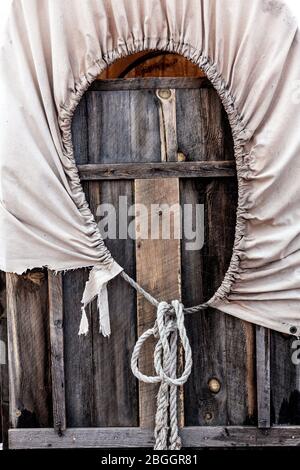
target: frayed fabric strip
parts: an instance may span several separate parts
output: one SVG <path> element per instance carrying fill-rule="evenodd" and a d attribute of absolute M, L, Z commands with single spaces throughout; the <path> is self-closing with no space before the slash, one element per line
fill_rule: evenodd
<path fill-rule="evenodd" d="M 108 302 L 107 283 L 119 274 L 124 269 L 114 261 L 109 267 L 105 267 L 98 265 L 94 266 L 90 272 L 88 281 L 86 283 L 82 299 L 82 315 L 78 335 L 87 335 L 89 330 L 89 325 L 86 312 L 86 308 L 97 296 L 97 306 L 99 314 L 99 329 L 103 336 L 108 337 L 111 332 L 110 327 L 109 306 Z"/>

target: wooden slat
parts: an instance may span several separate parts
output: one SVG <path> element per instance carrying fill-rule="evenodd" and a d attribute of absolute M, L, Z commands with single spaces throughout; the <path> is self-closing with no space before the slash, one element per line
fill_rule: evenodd
<path fill-rule="evenodd" d="M 256 400 L 254 379 L 255 375 L 255 339 L 252 326 L 237 319 L 220 312 L 210 309 L 197 315 L 188 316 L 186 322 L 193 351 L 194 366 L 191 377 L 185 388 L 185 424 L 192 425 L 252 424 L 255 419 Z M 182 179 L 180 183 L 181 204 L 203 204 L 205 215 L 204 223 L 205 231 L 204 244 L 202 248 L 195 251 L 189 251 L 184 247 L 188 241 L 184 238 L 182 244 L 182 261 L 183 303 L 188 306 L 200 303 L 211 297 L 222 281 L 230 260 L 234 238 L 235 216 L 235 209 L 237 201 L 237 187 L 235 179 L 214 179 L 210 180 Z M 177 125 L 178 147 L 186 156 L 187 160 L 205 159 L 209 163 L 215 160 L 232 162 L 233 158 L 230 129 L 218 97 L 214 90 L 178 90 L 176 98 L 177 102 Z M 210 379 L 216 379 L 220 385 L 220 391 L 215 393 L 209 388 Z"/>
<path fill-rule="evenodd" d="M 148 77 L 200 77 L 204 77 L 203 71 L 196 65 L 179 54 L 169 53 L 165 51 L 142 51 L 118 60 L 109 67 L 104 70 L 99 78 L 102 79 Z"/>
<path fill-rule="evenodd" d="M 53 399 L 53 421 L 55 430 L 60 434 L 66 429 L 66 417 L 65 394 L 64 352 L 63 327 L 63 314 L 62 281 L 62 275 L 60 274 L 55 275 L 54 272 L 48 271 L 49 310 L 50 332 L 51 362 L 52 391 Z"/>
<path fill-rule="evenodd" d="M 226 318 L 224 314 L 209 309 L 187 318 L 186 323 L 193 353 L 193 369 L 190 379 L 185 387 L 185 425 L 216 425 L 227 424 L 226 344 Z M 230 234 L 230 223 L 227 219 L 226 212 L 228 202 L 225 196 L 224 186 L 219 184 L 214 180 L 205 181 L 191 180 L 181 180 L 181 204 L 193 204 L 194 209 L 197 203 L 204 205 L 204 221 L 200 222 L 200 230 L 204 230 L 204 244 L 201 249 L 190 251 L 185 248 L 187 240 L 183 238 L 182 249 L 183 303 L 187 306 L 198 304 L 210 298 L 219 285 L 225 273 L 227 260 L 224 255 L 225 242 L 224 237 Z M 196 161 L 200 159 L 207 161 L 216 160 L 224 160 L 224 133 L 222 127 L 222 116 L 220 102 L 213 90 L 179 90 L 177 96 L 178 146 L 188 160 Z M 216 379 L 220 385 L 219 393 L 212 393 L 209 388 L 210 379 Z"/>
<path fill-rule="evenodd" d="M 83 269 L 73 271 L 69 271 L 63 275 L 64 327 L 64 360 L 65 374 L 66 396 L 66 407 L 67 423 L 69 427 L 81 427 L 93 425 L 94 407 L 93 373 L 92 348 L 92 339 L 91 335 L 83 336 L 78 336 L 81 313 L 81 299 L 85 284 L 88 278 L 88 271 Z M 87 308 L 87 315 L 91 325 L 90 308 Z"/>
<path fill-rule="evenodd" d="M 8 340 L 9 379 L 10 395 L 10 423 L 13 428 L 45 427 L 52 426 L 50 361 L 49 354 L 48 292 L 47 285 L 47 272 L 37 270 L 21 276 L 10 274 L 6 275 L 7 284 Z"/>
<path fill-rule="evenodd" d="M 92 348 L 93 344 L 91 335 L 84 337 L 78 335 L 81 313 L 81 299 L 85 284 L 88 278 L 88 269 L 78 269 L 73 271 L 69 271 L 64 274 L 62 279 L 63 285 L 64 339 L 64 356 L 65 378 L 66 406 L 66 416 L 68 427 L 81 427 L 94 425 L 94 408 L 93 369 Z M 72 121 L 72 135 L 75 159 L 77 164 L 84 164 L 88 163 L 89 154 L 88 143 L 88 120 L 87 95 L 84 95 L 77 108 Z M 83 181 L 83 188 L 86 194 L 88 193 L 88 183 Z M 86 309 L 90 325 L 91 323 L 90 307 Z"/>
<path fill-rule="evenodd" d="M 121 428 L 68 428 L 63 436 L 59 437 L 52 428 L 36 429 L 13 429 L 9 431 L 9 449 L 24 449 L 93 448 L 115 448 L 119 447 L 130 448 L 134 447 L 143 448 L 153 447 L 154 442 L 152 430 L 133 427 Z M 183 447 L 197 448 L 250 447 L 289 447 L 300 446 L 300 428 L 295 426 L 275 426 L 267 430 L 263 430 L 250 426 L 231 426 L 225 427 L 217 426 L 184 427 L 180 433 L 182 437 Z"/>
<path fill-rule="evenodd" d="M 147 239 L 142 239 L 138 236 L 136 245 L 137 281 L 147 290 L 160 299 L 168 301 L 181 298 L 180 285 L 180 244 L 179 240 L 159 240 L 151 239 L 151 234 Z M 135 204 L 142 204 L 150 211 L 151 204 L 167 204 L 170 206 L 179 202 L 179 185 L 177 179 L 162 179 L 158 180 L 137 180 L 135 183 Z M 140 423 L 141 427 L 149 427 L 153 426 L 156 404 L 157 385 L 140 383 L 139 404 L 140 402 Z M 138 296 L 137 312 L 138 318 L 138 335 L 140 335 L 147 329 L 153 326 L 155 319 L 155 309 L 142 296 Z M 153 342 L 149 341 L 144 347 L 142 357 L 140 361 L 140 366 L 143 371 L 148 374 L 153 374 Z"/>
<path fill-rule="evenodd" d="M 108 284 L 108 291 L 112 334 L 109 339 L 102 336 L 99 332 L 98 314 L 95 303 L 91 308 L 92 316 L 93 366 L 93 392 L 94 396 L 93 421 L 95 426 L 134 426 L 138 424 L 138 411 L 137 384 L 130 368 L 130 353 L 134 345 L 136 337 L 136 300 L 135 291 L 118 276 Z M 133 158 L 131 128 L 138 130 L 131 119 L 131 109 L 134 105 L 132 101 L 131 92 L 126 91 L 120 94 L 109 92 L 90 93 L 87 97 L 89 141 L 89 163 L 94 164 L 107 164 L 112 161 L 119 162 L 124 161 L 124 155 Z M 108 248 L 117 261 L 131 276 L 135 276 L 135 253 L 134 240 L 118 235 L 120 216 L 124 216 L 122 207 L 119 207 L 119 197 L 123 197 L 126 207 L 133 204 L 133 186 L 131 181 L 122 181 L 100 182 L 94 181 L 89 183 L 88 196 L 91 210 L 99 221 L 100 215 L 96 212 L 100 204 L 109 204 L 116 209 L 117 216 L 116 227 L 117 231 L 116 238 L 111 234 L 105 241 Z M 134 132 L 137 140 L 139 132 Z M 145 107 L 140 103 L 144 112 Z"/>
<path fill-rule="evenodd" d="M 1 271 L 0 274 L 0 441 L 2 441 L 4 448 L 7 448 L 8 440 L 9 412 L 9 389 L 8 385 L 9 381 L 8 374 L 8 363 L 7 340 L 7 319 L 6 296 L 6 286 L 5 273 Z"/>
<path fill-rule="evenodd" d="M 126 90 L 157 89 L 171 88 L 180 89 L 182 88 L 187 89 L 195 89 L 213 87 L 206 77 L 188 78 L 166 78 L 152 77 L 150 78 L 138 78 L 124 79 L 95 80 L 92 84 L 88 91 L 122 91 Z"/>
<path fill-rule="evenodd" d="M 81 180 L 96 180 L 133 179 L 164 178 L 170 177 L 187 178 L 208 178 L 231 177 L 236 175 L 235 164 L 233 161 L 214 161 L 210 162 L 202 161 L 197 162 L 177 162 L 155 163 L 130 163 L 98 164 L 78 165 L 78 168 Z"/>
<path fill-rule="evenodd" d="M 258 428 L 266 428 L 270 427 L 271 411 L 271 402 L 270 379 L 270 330 L 260 326 L 256 326 L 256 365 L 257 387 L 257 398 L 258 420 Z"/>
<path fill-rule="evenodd" d="M 300 346 L 294 345 L 295 337 L 290 335 L 283 334 L 273 331 L 271 333 L 271 352 L 270 357 L 271 363 L 270 367 L 271 371 L 271 422 L 276 424 L 285 425 L 283 424 L 300 425 L 300 369 L 299 364 L 292 361 L 292 355 L 296 352 L 296 359 L 300 358 L 297 352 Z"/>
<path fill-rule="evenodd" d="M 163 300 L 170 301 L 174 299 L 181 300 L 180 255 L 180 241 L 176 239 L 160 239 L 155 239 L 151 231 L 154 222 L 148 217 L 154 204 L 161 206 L 165 203 L 169 208 L 175 205 L 179 206 L 179 179 L 161 179 L 152 180 L 140 179 L 135 180 L 136 226 L 137 235 L 136 252 L 137 281 L 155 296 Z M 171 96 L 167 108 L 162 104 L 162 100 L 158 101 L 159 120 L 157 132 L 160 137 L 160 143 L 161 155 L 157 157 L 157 161 L 172 160 L 177 158 L 176 115 L 176 101 L 175 92 L 171 90 Z M 146 384 L 140 381 L 139 388 L 140 427 L 153 427 L 156 407 L 157 384 Z M 138 295 L 137 309 L 138 327 L 138 335 L 142 334 L 145 330 L 153 326 L 156 314 L 155 309 L 142 296 Z M 150 375 L 154 374 L 153 362 L 154 346 L 155 342 L 153 337 L 144 348 L 142 357 L 139 363 L 140 368 Z M 179 425 L 183 425 L 183 416 L 182 395 L 179 399 Z M 148 222 L 148 232 L 146 240 L 139 230 Z M 172 235 L 174 228 L 174 223 L 178 223 L 179 213 L 176 213 L 170 224 Z M 143 214 L 139 213 L 139 204 L 147 209 L 147 213 Z M 165 140 L 163 144 L 161 139 Z"/>
<path fill-rule="evenodd" d="M 111 329 L 112 333 L 109 339 L 102 336 L 99 332 L 98 314 L 94 304 L 92 308 L 93 324 L 92 330 L 93 344 L 94 405 L 94 421 L 97 426 L 136 426 L 138 422 L 138 407 L 137 384 L 130 368 L 130 355 L 136 339 L 136 298 L 135 291 L 118 275 L 116 278 L 109 282 L 108 289 Z M 128 206 L 132 204 L 133 196 L 131 182 L 115 182 L 111 183 L 103 182 L 100 189 L 98 183 L 93 183 L 90 187 L 90 206 L 94 213 L 99 202 L 112 204 L 117 210 L 118 215 L 119 196 L 128 197 L 127 202 Z M 116 260 L 131 276 L 135 277 L 135 257 L 134 240 L 126 239 L 106 240 L 106 244 Z"/>
<path fill-rule="evenodd" d="M 75 111 L 72 121 L 72 137 L 74 153 L 74 157 L 76 162 L 81 164 L 88 163 L 88 139 L 87 116 L 87 98 L 85 94 L 81 100 Z"/>

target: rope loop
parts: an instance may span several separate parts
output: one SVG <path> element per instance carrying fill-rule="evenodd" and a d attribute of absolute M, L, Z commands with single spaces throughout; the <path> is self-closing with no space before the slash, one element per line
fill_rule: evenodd
<path fill-rule="evenodd" d="M 157 409 L 155 421 L 155 450 L 174 449 L 181 449 L 181 442 L 178 429 L 177 404 L 177 395 L 178 387 L 182 386 L 188 379 L 192 368 L 192 354 L 184 323 L 184 306 L 177 300 L 173 300 L 171 305 L 163 301 L 158 303 L 157 308 L 157 316 L 153 327 L 145 331 L 138 340 L 134 348 L 131 360 L 131 365 L 132 371 L 138 380 L 148 383 L 161 383 L 157 397 Z M 143 344 L 153 335 L 157 340 L 154 353 L 154 368 L 157 375 L 153 376 L 148 376 L 144 374 L 139 370 L 138 363 Z M 180 338 L 185 358 L 185 366 L 181 376 L 177 377 L 177 368 L 178 338 Z"/>

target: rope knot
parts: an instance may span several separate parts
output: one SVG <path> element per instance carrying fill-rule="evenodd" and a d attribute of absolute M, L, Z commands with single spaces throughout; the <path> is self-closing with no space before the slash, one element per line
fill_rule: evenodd
<path fill-rule="evenodd" d="M 192 364 L 192 354 L 184 323 L 184 307 L 178 300 L 174 300 L 171 304 L 163 301 L 158 303 L 156 319 L 154 326 L 143 333 L 138 340 L 134 348 L 131 361 L 131 366 L 133 374 L 141 381 L 148 383 L 160 383 L 160 386 L 157 397 L 157 409 L 155 421 L 155 449 L 160 450 L 169 449 L 173 450 L 181 448 L 181 442 L 178 431 L 177 402 L 177 389 L 186 382 L 191 372 Z M 140 372 L 138 364 L 141 349 L 146 340 L 153 335 L 157 340 L 154 352 L 154 368 L 157 375 L 153 376 L 148 376 Z M 177 378 L 177 368 L 178 336 L 179 336 L 185 356 L 185 366 L 181 376 Z"/>

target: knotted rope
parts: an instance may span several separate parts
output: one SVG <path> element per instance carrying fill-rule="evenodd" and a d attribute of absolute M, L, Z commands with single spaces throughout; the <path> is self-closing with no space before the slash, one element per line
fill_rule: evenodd
<path fill-rule="evenodd" d="M 208 307 L 206 303 L 189 308 L 184 308 L 182 304 L 176 299 L 170 304 L 164 301 L 160 302 L 153 297 L 123 271 L 120 275 L 153 305 L 157 308 L 157 316 L 153 327 L 144 332 L 138 340 L 134 348 L 131 360 L 131 365 L 132 371 L 138 380 L 148 383 L 160 383 L 157 399 L 157 408 L 155 420 L 155 428 L 154 432 L 155 440 L 155 450 L 179 450 L 181 447 L 181 439 L 179 435 L 178 424 L 178 411 L 177 407 L 178 387 L 182 386 L 187 381 L 192 369 L 192 354 L 184 323 L 184 314 L 197 312 Z M 157 340 L 154 352 L 154 368 L 157 375 L 153 376 L 147 376 L 139 370 L 138 363 L 143 344 L 153 335 Z M 178 336 L 179 336 L 185 356 L 185 366 L 181 376 L 177 377 Z"/>

